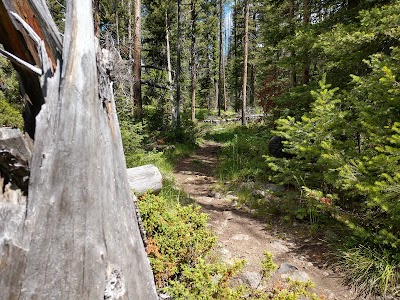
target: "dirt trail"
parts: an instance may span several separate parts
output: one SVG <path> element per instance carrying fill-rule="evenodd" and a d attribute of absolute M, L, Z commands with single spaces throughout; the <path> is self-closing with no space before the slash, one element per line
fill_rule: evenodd
<path fill-rule="evenodd" d="M 177 183 L 195 201 L 202 206 L 202 211 L 210 215 L 209 224 L 217 235 L 219 243 L 218 247 L 225 261 L 229 262 L 235 259 L 245 259 L 247 263 L 244 272 L 243 281 L 253 286 L 257 286 L 257 275 L 260 270 L 260 263 L 265 250 L 272 252 L 275 263 L 282 268 L 273 274 L 271 285 L 277 285 L 284 280 L 284 276 L 290 276 L 294 279 L 310 278 L 316 285 L 314 291 L 325 299 L 335 299 L 339 300 L 352 299 L 357 299 L 352 291 L 341 284 L 337 274 L 328 267 L 324 242 L 317 238 L 302 237 L 297 230 L 302 230 L 295 227 L 289 231 L 276 224 L 268 224 L 257 219 L 243 209 L 236 209 L 235 204 L 235 195 L 222 196 L 213 192 L 216 181 L 213 174 L 217 161 L 217 155 L 220 145 L 207 140 L 195 153 L 179 162 L 176 167 L 174 173 Z"/>

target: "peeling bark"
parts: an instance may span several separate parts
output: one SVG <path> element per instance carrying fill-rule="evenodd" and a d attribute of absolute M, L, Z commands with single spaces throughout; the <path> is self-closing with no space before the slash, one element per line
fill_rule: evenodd
<path fill-rule="evenodd" d="M 27 203 L 10 204 L 5 215 L 0 205 L 0 287 L 2 299 L 157 299 L 153 277 L 140 235 L 128 183 L 119 128 L 112 91 L 112 86 L 106 74 L 106 65 L 102 64 L 101 52 L 95 39 L 91 0 L 69 1 L 67 8 L 64 48 L 61 49 L 60 37 L 43 0 L 13 1 L 3 0 L 0 4 L 0 29 L 6 29 L 14 38 L 7 38 L 2 35 L 0 40 L 6 50 L 28 62 L 42 67 L 43 75 L 39 77 L 16 66 L 36 114 L 35 139 Z M 34 41 L 12 19 L 10 11 L 16 11 L 42 40 L 38 43 Z M 14 4 L 24 5 L 16 10 Z"/>

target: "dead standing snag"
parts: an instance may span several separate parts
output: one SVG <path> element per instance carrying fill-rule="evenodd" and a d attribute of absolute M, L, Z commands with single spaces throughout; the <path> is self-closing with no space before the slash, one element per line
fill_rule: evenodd
<path fill-rule="evenodd" d="M 7 36 L 1 33 L 0 40 L 6 50 L 23 60 L 42 69 L 44 73 L 40 77 L 20 67 L 16 67 L 21 77 L 23 87 L 31 102 L 30 113 L 25 117 L 27 127 L 35 137 L 27 204 L 9 207 L 0 202 L 0 223 L 0 286 L 2 299 L 157 299 L 152 273 L 139 233 L 128 184 L 120 134 L 113 101 L 110 82 L 97 74 L 103 70 L 97 67 L 96 55 L 99 51 L 94 35 L 91 0 L 68 0 L 64 46 L 43 0 L 18 1 L 4 0 L 0 4 L 0 32 L 7 32 Z M 39 37 L 41 42 L 34 41 L 29 35 L 29 31 L 13 18 L 11 12 L 15 12 Z M 14 226 L 5 226 L 2 215 L 8 215 L 17 210 L 19 218 Z M 100 99 L 99 91 L 105 96 L 109 99 Z"/>

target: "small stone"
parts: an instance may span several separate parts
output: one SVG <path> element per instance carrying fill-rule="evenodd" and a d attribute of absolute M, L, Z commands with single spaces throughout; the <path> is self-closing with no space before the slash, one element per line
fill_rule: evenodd
<path fill-rule="evenodd" d="M 272 241 L 269 246 L 276 252 L 281 253 L 285 253 L 290 251 L 290 250 L 287 246 L 282 243 L 278 241 Z"/>
<path fill-rule="evenodd" d="M 298 271 L 298 268 L 295 266 L 285 262 L 281 264 L 278 270 L 278 273 L 283 274 L 294 273 L 292 272 Z"/>
<path fill-rule="evenodd" d="M 308 274 L 302 271 L 297 271 L 288 277 L 292 280 L 301 282 L 305 282 L 309 281 L 310 278 Z"/>
<path fill-rule="evenodd" d="M 231 211 L 223 211 L 223 213 L 222 213 L 226 220 L 231 220 L 233 217 L 233 215 Z"/>
<path fill-rule="evenodd" d="M 216 194 L 215 192 L 213 196 L 215 197 L 213 198 L 220 199 L 221 198 L 221 194 L 216 192 Z"/>
<path fill-rule="evenodd" d="M 260 285 L 261 280 L 261 276 L 259 273 L 255 272 L 244 272 L 241 277 L 243 278 L 244 283 L 248 284 L 252 289 L 261 288 L 262 288 Z"/>

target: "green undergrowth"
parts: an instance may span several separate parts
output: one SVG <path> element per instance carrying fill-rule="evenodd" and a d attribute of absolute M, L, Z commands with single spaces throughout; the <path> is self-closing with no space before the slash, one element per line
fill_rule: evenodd
<path fill-rule="evenodd" d="M 254 125 L 245 127 L 236 124 L 223 127 L 215 127 L 204 137 L 223 144 L 221 152 L 221 158 L 217 167 L 216 174 L 219 179 L 224 182 L 228 181 L 233 182 L 240 183 L 244 181 L 262 181 L 266 180 L 266 165 L 265 161 L 262 157 L 268 150 L 268 142 L 271 136 L 268 127 L 261 125 Z"/>
<path fill-rule="evenodd" d="M 358 293 L 362 295 L 379 294 L 385 297 L 391 295 L 400 296 L 400 291 L 397 285 L 400 280 L 398 260 L 394 259 L 392 253 L 383 248 L 381 249 L 371 248 L 361 245 L 358 245 L 346 248 L 342 251 L 338 265 L 346 274 L 345 279 L 347 283 L 356 287 Z"/>
<path fill-rule="evenodd" d="M 174 165 L 182 158 L 190 155 L 197 147 L 197 141 L 188 141 L 182 142 L 171 139 L 171 136 L 163 136 L 154 133 L 150 134 L 148 126 L 146 123 L 136 123 L 122 119 L 120 122 L 121 133 L 126 162 L 128 168 L 149 164 L 152 164 L 158 167 L 163 174 L 171 173 Z"/>
<path fill-rule="evenodd" d="M 0 56 L 0 126 L 23 128 L 23 119 L 21 114 L 22 110 L 23 102 L 19 94 L 19 87 L 17 78 L 17 74 L 10 63 L 4 58 Z"/>
<path fill-rule="evenodd" d="M 163 187 L 159 195 L 146 194 L 138 199 L 138 203 L 141 213 L 144 226 L 148 236 L 147 254 L 150 260 L 159 291 L 170 295 L 175 299 L 195 300 L 200 299 L 233 299 L 280 299 L 285 300 L 308 299 L 317 299 L 310 291 L 312 283 L 285 282 L 267 291 L 262 289 L 253 289 L 246 285 L 242 284 L 238 280 L 245 264 L 245 261 L 237 261 L 233 264 L 223 263 L 216 249 L 216 237 L 207 224 L 208 215 L 201 213 L 200 209 L 188 195 L 175 186 L 171 173 L 175 164 L 182 158 L 191 154 L 197 147 L 193 139 L 183 143 L 171 135 L 149 133 L 149 125 L 145 123 L 134 123 L 121 121 L 121 129 L 128 168 L 146 164 L 154 164 L 160 169 L 164 176 Z M 270 253 L 265 253 L 262 265 L 262 285 L 269 280 L 271 274 L 276 268 Z M 254 141 L 262 142 L 265 132 L 258 133 L 258 128 L 250 129 L 252 139 L 238 151 L 242 154 L 246 146 Z M 144 146 L 152 144 L 163 145 L 162 150 L 144 150 Z M 238 127 L 233 129 L 233 134 L 239 136 L 248 133 Z M 252 156 L 257 157 L 260 149 L 254 147 Z M 201 132 L 202 128 L 190 128 L 188 132 Z M 225 138 L 214 133 L 209 133 L 217 140 Z M 254 166 L 254 170 L 258 169 L 257 162 Z M 238 137 L 236 143 L 243 142 Z M 196 142 L 200 141 L 198 135 Z M 257 174 L 261 174 L 261 168 Z"/>
<path fill-rule="evenodd" d="M 322 138 L 322 130 L 318 136 L 310 129 L 313 138 L 307 141 L 298 122 L 292 129 L 287 126 L 285 133 L 291 133 L 290 152 L 297 155 L 294 159 L 274 158 L 268 155 L 268 141 L 272 135 L 265 126 L 255 125 L 240 129 L 236 126 L 218 127 L 208 134 L 207 138 L 223 143 L 223 148 L 219 154 L 217 174 L 220 181 L 219 188 L 224 192 L 234 193 L 239 196 L 239 204 L 253 208 L 256 215 L 267 222 L 284 224 L 288 231 L 294 223 L 301 224 L 302 235 L 310 235 L 328 241 L 333 256 L 337 256 L 337 262 L 345 275 L 344 280 L 358 291 L 360 295 L 400 295 L 399 285 L 400 281 L 400 256 L 398 252 L 398 222 L 394 222 L 399 218 L 394 213 L 398 207 L 392 194 L 397 182 L 388 175 L 379 175 L 386 171 L 378 168 L 376 163 L 363 164 L 352 161 L 338 173 L 334 174 L 334 167 L 328 165 L 343 163 L 338 157 L 343 154 L 330 157 L 320 154 L 328 149 L 315 142 L 317 138 Z M 383 166 L 389 165 L 388 172 L 398 167 L 390 162 L 398 157 L 379 155 Z M 351 171 L 355 185 L 351 185 L 346 181 L 332 181 L 332 174 L 338 177 L 347 176 Z M 265 184 L 279 185 L 285 189 L 281 192 L 272 192 L 265 189 Z M 323 97 L 322 93 L 328 93 L 326 88 L 314 96 Z M 368 148 L 362 159 L 367 160 Z M 393 143 L 397 141 L 397 135 L 393 134 Z M 362 190 L 358 195 L 353 191 L 357 189 Z M 264 194 L 258 194 L 256 190 L 262 190 Z M 322 119 L 321 126 L 327 123 Z M 327 135 L 333 131 L 325 130 Z M 333 182 L 340 188 L 332 186 Z M 377 156 L 371 159 L 379 160 Z M 376 178 L 374 172 L 380 176 Z M 390 181 L 391 185 L 383 181 Z"/>
<path fill-rule="evenodd" d="M 22 118 L 20 110 L 19 110 L 12 105 L 5 99 L 4 95 L 0 90 L 0 126 L 12 127 L 16 127 L 22 129 L 23 127 L 23 118 Z"/>
<path fill-rule="evenodd" d="M 217 238 L 207 225 L 208 215 L 200 212 L 198 206 L 181 204 L 187 202 L 187 195 L 179 191 L 171 184 L 167 184 L 158 196 L 147 194 L 139 198 L 138 203 L 148 238 L 147 253 L 149 257 L 159 291 L 167 294 L 178 300 L 219 299 L 223 300 L 256 299 L 264 300 L 275 299 L 287 300 L 308 299 L 320 299 L 309 290 L 314 285 L 310 282 L 304 283 L 292 281 L 280 282 L 270 289 L 252 289 L 247 285 L 241 284 L 238 280 L 241 271 L 245 265 L 245 261 L 237 261 L 232 264 L 223 263 L 215 250 Z M 271 275 L 278 266 L 273 262 L 271 253 L 265 251 L 262 266 L 260 287 L 267 283 Z"/>

